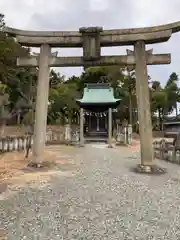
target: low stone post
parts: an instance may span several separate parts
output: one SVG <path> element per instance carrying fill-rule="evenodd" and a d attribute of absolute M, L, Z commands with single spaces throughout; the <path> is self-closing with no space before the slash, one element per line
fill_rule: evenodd
<path fill-rule="evenodd" d="M 127 128 L 128 127 L 124 126 L 124 144 L 128 144 L 127 133 Z"/>
<path fill-rule="evenodd" d="M 70 143 L 71 141 L 71 125 L 70 124 L 66 124 L 65 127 L 65 141 L 66 143 Z"/>
<path fill-rule="evenodd" d="M 132 126 L 130 123 L 127 128 L 128 141 L 127 141 L 130 146 L 132 143 Z"/>
<path fill-rule="evenodd" d="M 160 143 L 160 159 L 163 160 L 164 158 L 164 154 L 165 144 L 165 140 L 161 140 Z"/>

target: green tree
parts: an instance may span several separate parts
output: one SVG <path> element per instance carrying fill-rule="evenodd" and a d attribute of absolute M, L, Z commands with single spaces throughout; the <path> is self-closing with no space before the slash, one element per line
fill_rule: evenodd
<path fill-rule="evenodd" d="M 0 13 L 0 30 L 4 28 L 3 27 L 5 26 L 5 18 L 4 14 Z"/>
<path fill-rule="evenodd" d="M 112 80 L 108 77 L 108 73 L 107 68 L 103 67 L 96 66 L 98 67 L 90 67 L 85 70 L 82 74 L 80 78 L 79 87 L 80 90 L 82 91 L 85 85 L 85 84 L 90 83 L 100 83 L 105 82 L 103 83 L 108 83 Z"/>
<path fill-rule="evenodd" d="M 52 69 L 50 72 L 50 88 L 54 87 L 60 83 L 63 83 L 65 81 L 65 77 L 60 75 L 61 74 L 56 72 Z"/>
<path fill-rule="evenodd" d="M 167 95 L 168 101 L 167 106 L 167 110 L 170 114 L 175 108 L 176 112 L 176 117 L 178 113 L 177 108 L 177 102 L 179 102 L 180 100 L 180 96 L 178 84 L 177 85 L 178 80 L 178 76 L 174 71 L 170 76 L 166 84 L 165 88 Z"/>
<path fill-rule="evenodd" d="M 154 122 L 156 123 L 154 124 L 159 126 L 159 130 L 162 130 L 163 128 L 163 124 L 164 118 L 167 112 L 168 97 L 167 94 L 166 90 L 161 86 L 160 82 L 156 81 L 154 81 L 152 85 L 150 93 L 151 101 L 151 108 L 152 116 L 155 116 L 155 120 L 156 118 L 156 112 L 158 115 L 158 123 Z"/>
<path fill-rule="evenodd" d="M 123 103 L 128 111 L 127 113 L 128 115 L 129 122 L 131 125 L 135 124 L 137 120 L 137 116 L 135 116 L 136 111 L 137 107 L 136 92 L 136 80 L 135 71 L 130 69 L 126 68 L 124 72 L 123 70 L 123 77 L 121 81 L 122 85 L 122 91 L 121 89 L 122 95 L 122 99 Z M 133 114 L 133 112 L 134 113 L 134 117 Z M 133 111 L 134 108 L 134 112 Z M 133 120 L 134 118 L 134 122 Z"/>
<path fill-rule="evenodd" d="M 34 92 L 36 87 L 37 75 L 37 70 L 34 68 L 20 68 L 16 66 L 16 61 L 17 57 L 22 57 L 29 56 L 30 52 L 28 48 L 24 48 L 20 45 L 11 37 L 7 35 L 0 31 L 0 81 L 8 86 L 9 92 L 10 110 L 17 111 L 17 115 L 21 112 L 22 108 L 24 109 L 30 106 L 31 104 L 30 98 L 32 97 L 32 88 Z M 5 24 L 4 15 L 0 14 L 0 26 L 2 29 Z M 14 113 L 12 117 L 16 115 Z"/>
<path fill-rule="evenodd" d="M 4 127 L 6 124 L 7 118 L 8 120 L 10 115 L 9 106 L 9 101 L 8 86 L 4 84 L 0 83 L 0 136 L 2 136 L 4 132 Z"/>
<path fill-rule="evenodd" d="M 53 122 L 59 121 L 62 123 L 67 123 L 67 120 L 70 124 L 72 122 L 78 110 L 78 107 L 75 100 L 79 95 L 76 84 L 69 84 L 65 83 L 63 84 L 59 84 L 55 87 L 57 88 L 52 88 L 50 89 L 49 102 L 48 121 L 55 121 Z"/>

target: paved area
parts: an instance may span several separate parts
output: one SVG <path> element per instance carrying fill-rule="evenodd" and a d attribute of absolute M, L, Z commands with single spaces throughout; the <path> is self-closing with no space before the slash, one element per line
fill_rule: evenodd
<path fill-rule="evenodd" d="M 56 146 L 55 150 L 62 154 L 75 164 L 71 167 L 61 170 L 56 170 L 45 182 L 41 181 L 35 187 L 30 184 L 20 189 L 12 195 L 0 200 L 0 227 L 8 229 L 8 239 L 13 240 L 27 239 L 50 240 L 58 240 L 63 239 L 68 240 L 79 239 L 83 240 L 130 239 L 146 240 L 151 239 L 167 239 L 176 240 L 180 239 L 180 167 L 163 161 L 156 163 L 159 165 L 168 169 L 168 173 L 160 176 L 150 176 L 137 174 L 131 171 L 132 167 L 139 163 L 139 155 L 134 148 L 125 148 L 109 149 L 102 145 L 88 145 L 84 148 L 67 148 L 60 151 Z"/>

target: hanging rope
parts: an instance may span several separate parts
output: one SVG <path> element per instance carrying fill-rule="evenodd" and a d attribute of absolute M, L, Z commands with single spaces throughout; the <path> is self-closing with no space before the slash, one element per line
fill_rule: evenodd
<path fill-rule="evenodd" d="M 96 112 L 84 111 L 84 115 L 87 116 L 92 116 L 99 117 L 103 117 L 107 116 L 107 111 L 105 112 Z"/>

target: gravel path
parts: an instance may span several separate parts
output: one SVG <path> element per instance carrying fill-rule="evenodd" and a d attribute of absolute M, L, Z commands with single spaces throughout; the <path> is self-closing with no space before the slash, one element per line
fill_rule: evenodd
<path fill-rule="evenodd" d="M 105 148 L 100 145 L 88 145 L 84 148 L 65 149 L 64 152 L 72 158 L 77 165 L 75 169 L 70 169 L 71 174 L 55 174 L 51 177 L 46 185 L 34 188 L 30 185 L 22 189 L 14 195 L 0 202 L 0 225 L 8 229 L 8 239 L 13 240 L 27 239 L 42 240 L 58 240 L 62 239 L 69 240 L 77 239 L 81 240 L 90 239 L 94 240 L 127 239 L 136 239 L 140 240 L 157 239 L 167 239 L 176 240 L 180 239 L 180 166 L 175 165 L 161 161 L 158 165 L 168 168 L 168 173 L 160 176 L 152 176 L 142 175 L 131 172 L 131 168 L 139 162 L 139 154 L 127 148 L 111 149 Z"/>

